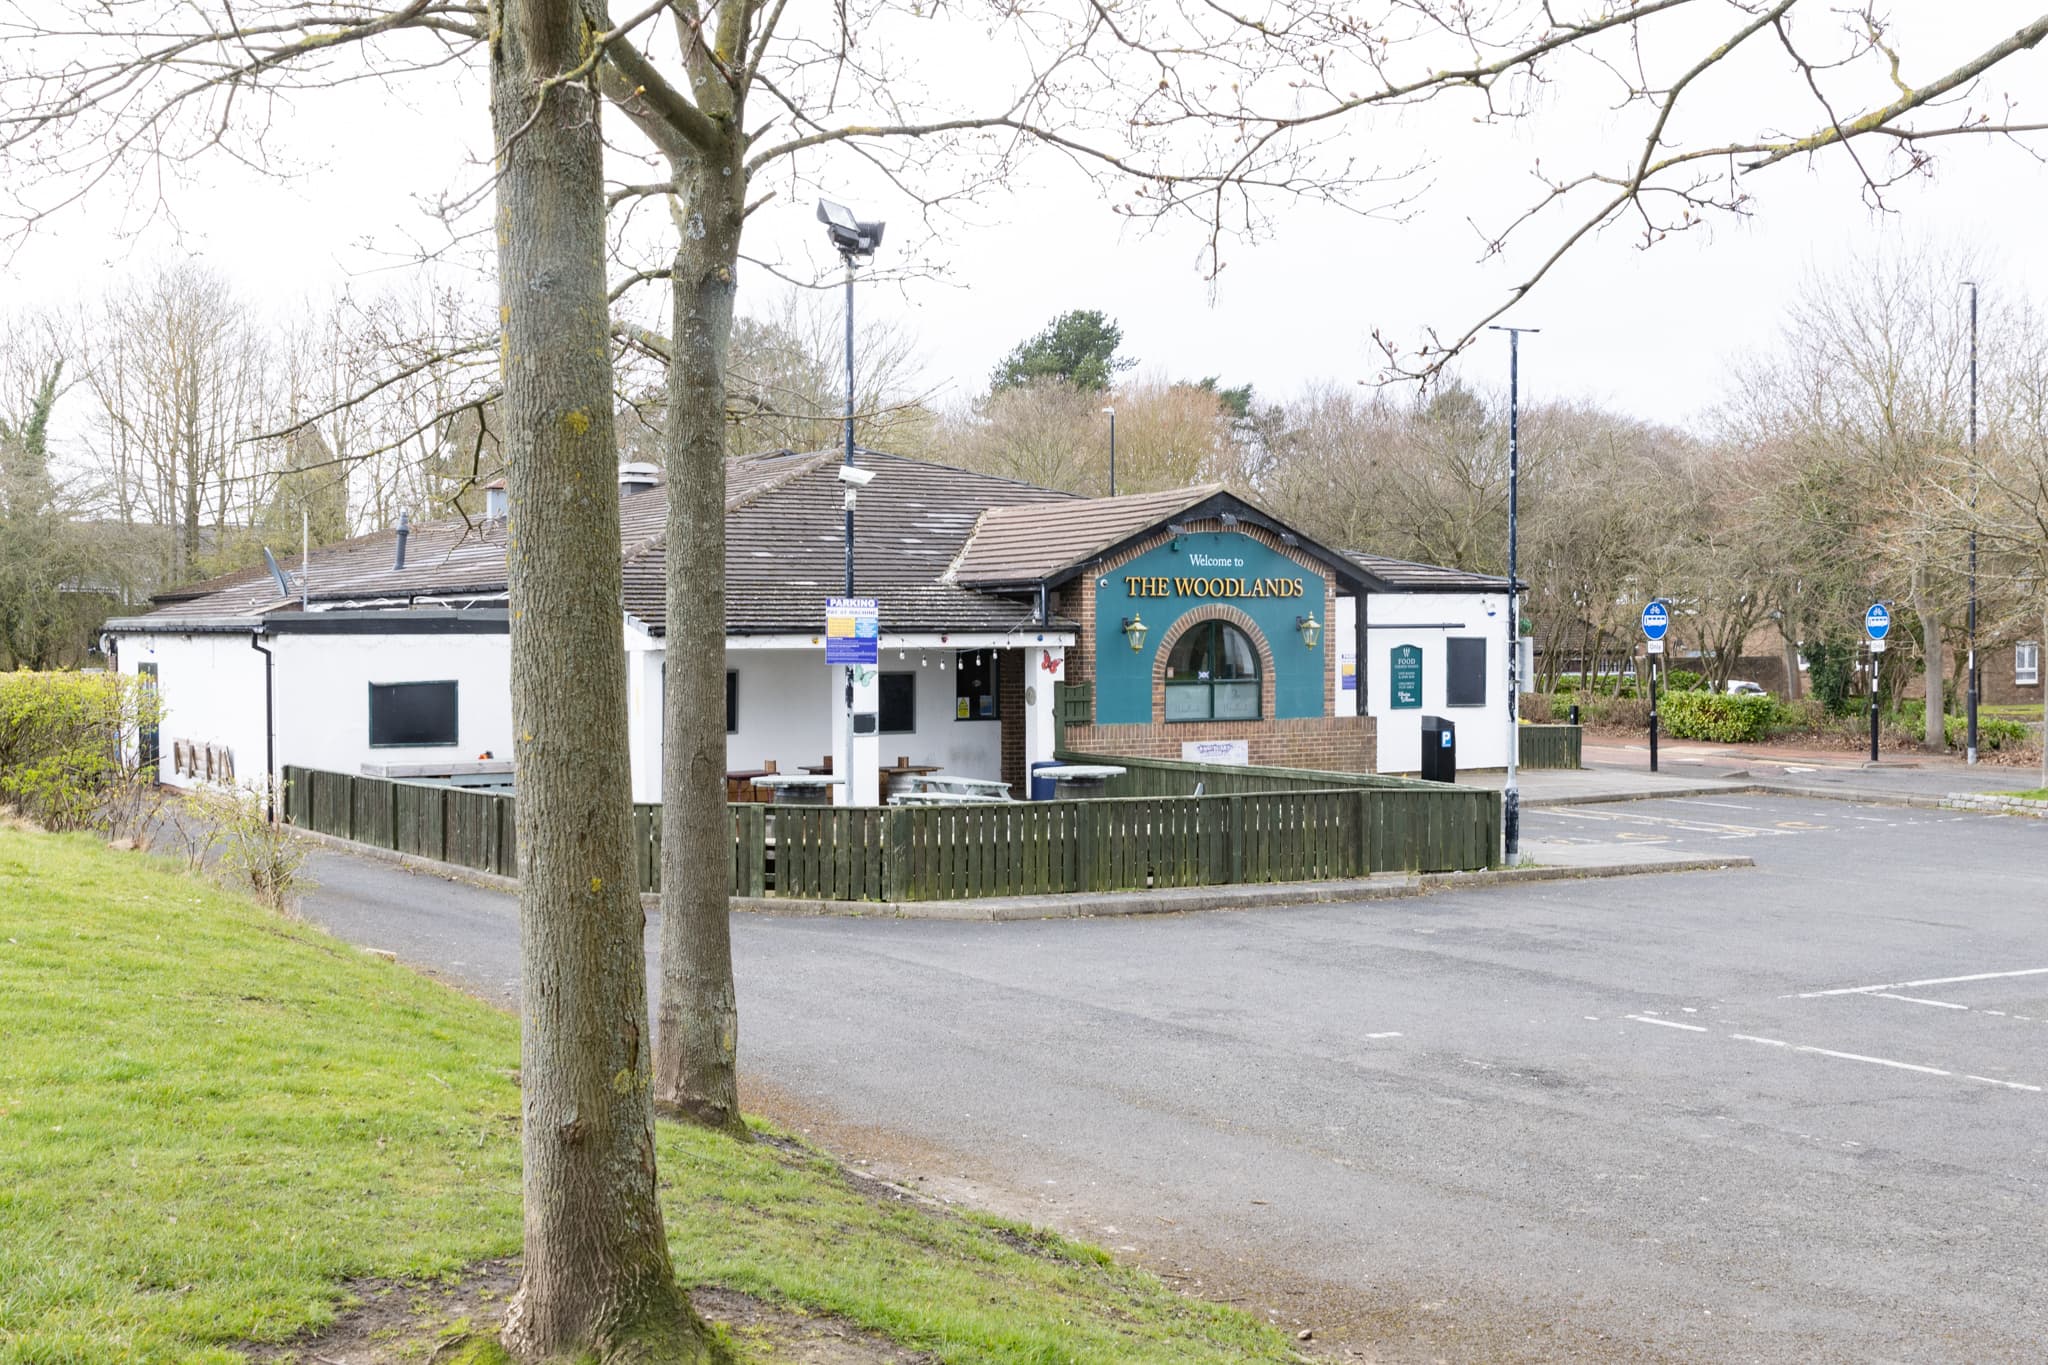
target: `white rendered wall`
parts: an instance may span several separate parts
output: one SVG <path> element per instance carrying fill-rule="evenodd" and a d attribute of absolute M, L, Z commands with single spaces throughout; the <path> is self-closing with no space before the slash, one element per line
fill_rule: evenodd
<path fill-rule="evenodd" d="M 157 665 L 161 717 L 159 727 L 159 777 L 165 784 L 188 787 L 198 785 L 200 778 L 177 774 L 173 760 L 174 742 L 222 746 L 231 751 L 238 782 L 261 781 L 265 763 L 264 657 L 251 649 L 249 633 L 230 634 L 121 636 L 118 642 L 118 669 L 124 676 L 135 677 L 144 662 Z"/>
<path fill-rule="evenodd" d="M 347 773 L 359 772 L 363 764 L 422 764 L 475 761 L 487 751 L 498 761 L 513 761 L 509 673 L 509 637 L 504 634 L 410 634 L 340 635 L 287 633 L 266 640 L 276 653 L 277 766 L 296 765 Z M 458 733 L 453 746 L 370 747 L 368 691 L 371 684 L 446 680 L 458 683 Z"/>
<path fill-rule="evenodd" d="M 1460 770 L 1505 768 L 1508 724 L 1505 660 L 1507 643 L 1506 594 L 1375 593 L 1367 600 L 1367 657 L 1359 663 L 1370 714 L 1377 719 L 1378 770 L 1385 773 L 1416 773 L 1420 770 L 1422 717 L 1429 715 L 1444 716 L 1456 726 L 1457 759 Z M 1446 706 L 1446 639 L 1453 636 L 1486 639 L 1485 707 Z M 1418 710 L 1390 710 L 1390 652 L 1400 645 L 1415 645 L 1423 650 L 1423 706 Z M 1340 598 L 1337 623 L 1342 639 L 1354 638 L 1353 601 Z M 1456 623 L 1457 629 L 1443 629 L 1439 623 Z"/>
<path fill-rule="evenodd" d="M 512 758 L 508 637 L 502 634 L 285 634 L 263 637 L 274 658 L 275 763 L 279 771 L 290 764 L 354 774 L 366 763 L 471 762 L 487 751 L 503 762 Z M 119 667 L 132 676 L 143 662 L 155 662 L 164 712 L 160 730 L 162 780 L 175 785 L 193 785 L 196 779 L 176 774 L 172 758 L 174 740 L 231 747 L 238 781 L 260 780 L 264 772 L 264 658 L 252 648 L 249 632 L 221 634 L 122 636 L 119 643 Z M 454 745 L 371 748 L 368 729 L 368 691 L 370 684 L 446 680 L 458 683 L 458 740 Z"/>

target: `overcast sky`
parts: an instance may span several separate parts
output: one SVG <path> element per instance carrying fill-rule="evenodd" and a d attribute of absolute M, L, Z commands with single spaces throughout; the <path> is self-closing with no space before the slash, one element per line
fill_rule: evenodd
<path fill-rule="evenodd" d="M 1357 131 L 1362 158 L 1425 167 L 1408 186 L 1422 194 L 1399 222 L 1364 219 L 1329 208 L 1276 204 L 1274 231 L 1258 245 L 1231 245 L 1213 290 L 1200 273 L 1200 236 L 1187 225 L 1137 229 L 1111 215 L 1098 187 L 1045 161 L 970 209 L 971 221 L 945 224 L 935 250 L 872 185 L 850 178 L 844 197 L 865 215 L 896 219 L 886 248 L 939 263 L 942 274 L 864 289 L 860 307 L 902 319 L 917 335 L 931 379 L 956 396 L 979 389 L 1000 354 L 1065 308 L 1101 308 L 1122 323 L 1127 354 L 1175 379 L 1215 375 L 1279 399 L 1318 379 L 1351 383 L 1379 373 L 1372 329 L 1412 343 L 1429 328 L 1456 333 L 1499 300 L 1549 238 L 1532 235 L 1521 252 L 1482 264 L 1479 225 L 1498 227 L 1529 199 L 1533 161 L 1552 169 L 1615 165 L 1634 116 L 1609 112 L 1604 91 L 1550 90 L 1537 117 L 1509 126 L 1477 126 L 1467 107 L 1433 108 Z M 1508 320 L 1544 330 L 1523 345 L 1525 395 L 1589 397 L 1662 422 L 1683 423 L 1720 398 L 1733 360 L 1772 339 L 1784 301 L 1810 267 L 1920 242 L 1976 245 L 1993 259 L 2005 287 L 2034 288 L 2048 198 L 2048 167 L 2011 144 L 1947 139 L 1934 177 L 1890 189 L 1886 214 L 1863 203 L 1855 170 L 1839 154 L 1748 178 L 1754 217 L 1718 220 L 1644 252 L 1627 224 L 1586 242 Z M 199 255 L 280 311 L 346 286 L 370 292 L 400 281 L 413 243 L 446 241 L 422 206 L 453 185 L 475 185 L 487 135 L 480 75 L 465 85 L 458 75 L 396 95 L 363 87 L 301 103 L 282 145 L 301 173 L 281 183 L 217 164 L 173 192 L 182 230 L 127 231 L 119 205 L 100 202 L 64 218 L 8 261 L 5 280 L 12 303 L 59 303 L 96 293 L 136 264 L 183 251 Z M 1912 0 L 1895 6 L 1909 80 L 1926 80 L 2018 26 L 2036 6 L 2012 0 Z M 1703 90 L 1687 132 L 1695 141 L 1756 134 L 1756 104 L 1787 75 L 1768 66 L 1731 70 Z M 824 250 L 808 191 L 770 203 L 749 226 L 749 253 L 823 264 Z M 2000 67 L 1997 88 L 2024 93 L 2044 88 L 2046 56 L 2036 51 Z M 1464 364 L 1468 378 L 1505 381 L 1505 341 L 1487 338 Z M 781 285 L 754 269 L 743 275 L 741 311 L 773 311 Z"/>

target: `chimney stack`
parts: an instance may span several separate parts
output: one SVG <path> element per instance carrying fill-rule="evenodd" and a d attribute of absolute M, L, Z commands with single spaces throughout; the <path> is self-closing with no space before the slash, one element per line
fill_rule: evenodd
<path fill-rule="evenodd" d="M 396 532 L 394 570 L 403 570 L 405 566 L 407 543 L 409 536 L 409 513 L 402 509 L 399 518 Z"/>
<path fill-rule="evenodd" d="M 500 479 L 487 485 L 485 489 L 486 496 L 485 517 L 491 520 L 505 520 L 509 514 L 509 494 L 505 480 Z"/>

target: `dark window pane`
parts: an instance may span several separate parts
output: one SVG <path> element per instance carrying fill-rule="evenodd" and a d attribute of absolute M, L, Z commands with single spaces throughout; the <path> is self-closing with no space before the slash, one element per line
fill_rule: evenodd
<path fill-rule="evenodd" d="M 997 697 L 999 681 L 999 657 L 995 650 L 961 651 L 956 654 L 956 720 L 997 720 Z"/>
<path fill-rule="evenodd" d="M 372 747 L 451 745 L 458 743 L 458 713 L 457 682 L 437 681 L 369 685 L 369 742 Z"/>
<path fill-rule="evenodd" d="M 879 699 L 878 712 L 879 733 L 911 733 L 915 731 L 915 684 L 917 675 L 912 672 L 881 673 L 878 682 Z"/>
<path fill-rule="evenodd" d="M 1482 637 L 1454 637 L 1447 640 L 1447 658 L 1446 705 L 1453 707 L 1476 707 L 1486 705 L 1486 640 Z"/>
<path fill-rule="evenodd" d="M 1240 630 L 1228 624 L 1218 623 L 1218 632 L 1221 645 L 1217 677 L 1229 679 L 1256 679 L 1260 673 L 1258 657 L 1248 637 Z"/>
<path fill-rule="evenodd" d="M 729 669 L 725 675 L 725 727 L 728 734 L 735 733 L 737 729 L 737 672 Z M 665 684 L 665 661 L 663 678 Z"/>

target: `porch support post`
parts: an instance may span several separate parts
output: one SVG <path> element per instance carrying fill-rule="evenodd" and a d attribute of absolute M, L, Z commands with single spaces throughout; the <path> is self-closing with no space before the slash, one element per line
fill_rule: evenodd
<path fill-rule="evenodd" d="M 1025 754 L 1025 780 L 1028 785 L 1032 764 L 1053 760 L 1060 736 L 1054 698 L 1055 684 L 1064 680 L 1064 646 L 1037 647 L 1031 646 L 1023 651 L 1026 676 L 1024 696 Z"/>

